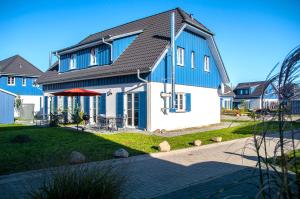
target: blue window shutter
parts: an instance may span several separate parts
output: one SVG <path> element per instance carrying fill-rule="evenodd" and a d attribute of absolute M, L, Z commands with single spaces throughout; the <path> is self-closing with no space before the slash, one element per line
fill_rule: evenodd
<path fill-rule="evenodd" d="M 68 97 L 66 96 L 64 96 L 64 103 L 63 101 L 64 107 L 63 105 L 65 112 L 68 108 Z"/>
<path fill-rule="evenodd" d="M 124 93 L 122 92 L 120 92 L 116 94 L 116 116 L 119 117 L 123 117 L 124 109 Z"/>
<path fill-rule="evenodd" d="M 103 94 L 99 96 L 99 114 L 106 114 L 106 94 Z"/>
<path fill-rule="evenodd" d="M 185 94 L 186 98 L 186 112 L 190 112 L 191 110 L 191 93 L 187 93 Z"/>
<path fill-rule="evenodd" d="M 75 99 L 75 107 L 78 108 L 81 106 L 80 96 L 76 96 Z"/>
<path fill-rule="evenodd" d="M 47 115 L 48 115 L 48 96 L 44 96 L 44 114 Z"/>
<path fill-rule="evenodd" d="M 53 101 L 54 99 L 53 104 L 53 112 L 56 113 L 57 113 L 58 104 L 58 100 L 57 96 L 54 96 L 54 97 Z"/>
<path fill-rule="evenodd" d="M 89 96 L 85 96 L 84 99 L 84 113 L 89 115 L 90 113 L 90 97 Z"/>
<path fill-rule="evenodd" d="M 139 119 L 138 128 L 143 129 L 147 128 L 147 96 L 146 92 L 140 92 L 139 95 L 139 113 L 138 115 Z"/>

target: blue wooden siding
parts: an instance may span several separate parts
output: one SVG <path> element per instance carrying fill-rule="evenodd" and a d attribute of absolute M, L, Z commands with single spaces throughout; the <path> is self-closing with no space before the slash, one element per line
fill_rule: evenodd
<path fill-rule="evenodd" d="M 215 61 L 209 48 L 208 43 L 204 38 L 188 31 L 183 31 L 180 36 L 176 39 L 175 46 L 176 51 L 178 46 L 184 48 L 184 66 L 176 65 L 175 73 L 176 83 L 177 84 L 195 86 L 211 88 L 218 88 L 221 82 L 220 73 L 218 69 Z M 166 82 L 170 83 L 171 73 L 171 67 L 170 62 L 171 58 L 169 50 L 167 54 L 163 59 L 158 65 L 155 70 L 151 74 L 149 80 L 156 82 Z M 210 71 L 205 73 L 204 68 L 204 55 L 209 56 L 210 66 Z M 191 66 L 191 53 L 194 52 L 194 61 L 195 59 L 194 70 Z M 177 57 L 175 61 L 177 65 Z M 177 56 L 177 53 L 174 54 Z"/>
<path fill-rule="evenodd" d="M 123 117 L 124 109 L 124 93 L 122 92 L 120 92 L 116 94 L 116 116 L 119 117 Z"/>
<path fill-rule="evenodd" d="M 141 82 L 137 77 L 136 73 L 135 75 L 120 76 L 105 78 L 89 80 L 76 81 L 72 82 L 61 83 L 45 85 L 43 86 L 43 90 L 45 91 L 49 91 L 59 89 L 65 89 L 78 88 L 82 88 L 94 86 L 112 85 L 117 84 L 133 83 L 137 83 Z M 143 78 L 147 78 L 147 75 L 149 74 L 141 74 L 142 79 Z"/>
<path fill-rule="evenodd" d="M 138 128 L 143 129 L 147 128 L 147 93 L 145 92 L 139 92 L 139 111 L 138 118 L 139 116 Z"/>
<path fill-rule="evenodd" d="M 4 90 L 6 90 L 13 93 L 17 95 L 43 95 L 42 87 L 41 86 L 37 87 L 33 86 L 33 82 L 34 82 L 36 78 L 29 77 L 25 77 L 26 79 L 26 86 L 22 86 L 22 78 L 24 77 L 16 76 L 15 77 L 15 85 L 8 85 L 7 82 L 8 76 L 0 76 L 0 88 Z"/>
<path fill-rule="evenodd" d="M 134 40 L 137 36 L 138 35 L 134 35 L 126 37 L 118 39 L 117 39 L 112 42 L 113 46 L 113 61 L 115 61 L 126 49 Z"/>
<path fill-rule="evenodd" d="M 14 101 L 15 97 L 13 95 L 0 91 L 0 124 L 10 124 L 14 123 Z"/>
<path fill-rule="evenodd" d="M 60 58 L 60 63 L 59 72 L 64 72 L 69 71 L 70 61 L 71 56 L 72 54 L 76 54 L 76 69 L 72 69 L 75 70 L 82 69 L 94 66 L 92 65 L 90 65 L 90 54 L 91 48 L 87 48 L 87 49 L 80 50 L 76 52 L 69 54 L 61 55 Z M 96 60 L 97 64 L 95 65 L 105 65 L 110 64 L 110 46 L 106 44 L 104 44 L 96 46 L 97 50 L 95 51 L 97 52 L 96 56 Z"/>
<path fill-rule="evenodd" d="M 90 97 L 88 96 L 84 96 L 84 113 L 86 114 L 90 114 Z"/>

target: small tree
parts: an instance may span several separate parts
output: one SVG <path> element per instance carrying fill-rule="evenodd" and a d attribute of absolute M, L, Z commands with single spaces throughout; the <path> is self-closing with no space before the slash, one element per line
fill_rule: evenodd
<path fill-rule="evenodd" d="M 19 95 L 18 95 L 15 100 L 15 104 L 14 105 L 15 109 L 17 112 L 20 117 L 20 113 L 22 109 L 22 101 Z"/>

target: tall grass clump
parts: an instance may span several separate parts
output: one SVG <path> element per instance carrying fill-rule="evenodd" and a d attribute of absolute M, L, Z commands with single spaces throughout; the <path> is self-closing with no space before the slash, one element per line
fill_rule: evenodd
<path fill-rule="evenodd" d="M 257 161 L 259 184 L 258 192 L 256 195 L 257 198 L 300 198 L 300 176 L 297 167 L 298 162 L 296 157 L 297 145 L 297 141 L 296 137 L 298 132 L 293 129 L 292 124 L 293 104 L 297 98 L 299 100 L 300 88 L 299 84 L 300 64 L 300 45 L 287 55 L 281 65 L 277 64 L 268 76 L 263 89 L 264 94 L 260 102 L 264 105 L 264 99 L 275 95 L 278 101 L 278 105 L 275 112 L 272 114 L 262 112 L 262 121 L 261 128 L 256 128 L 253 135 L 254 141 L 253 145 L 256 152 Z M 276 123 L 272 123 L 272 125 L 276 124 L 277 129 L 276 133 L 269 131 L 275 128 L 268 125 L 271 123 L 266 121 L 277 121 Z M 270 93 L 269 87 L 272 86 L 276 93 Z M 275 142 L 275 147 L 270 145 L 269 142 Z"/>
<path fill-rule="evenodd" d="M 63 169 L 52 173 L 45 178 L 44 182 L 41 187 L 37 190 L 33 191 L 29 191 L 28 198 L 37 199 L 86 199 L 84 198 L 93 199 L 115 199 L 120 198 L 122 193 L 121 189 L 124 182 L 124 177 L 120 177 L 117 173 L 111 169 L 101 168 L 73 167 L 75 168 Z"/>

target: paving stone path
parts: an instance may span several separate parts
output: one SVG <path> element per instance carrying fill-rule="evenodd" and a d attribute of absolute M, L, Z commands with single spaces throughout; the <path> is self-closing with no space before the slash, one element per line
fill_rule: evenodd
<path fill-rule="evenodd" d="M 127 198 L 151 198 L 169 196 L 165 194 L 172 194 L 175 198 L 177 190 L 183 190 L 200 184 L 207 183 L 225 176 L 246 169 L 255 167 L 256 161 L 255 153 L 248 144 L 252 142 L 252 138 L 246 138 L 231 141 L 172 151 L 167 153 L 157 153 L 132 157 L 125 159 L 119 159 L 85 164 L 88 166 L 103 165 L 110 165 L 121 170 L 120 171 L 128 178 L 124 188 Z M 0 177 L 0 198 L 14 198 L 12 197 L 22 198 L 29 187 L 37 188 L 42 181 L 45 170 L 36 171 L 13 174 Z M 269 148 L 271 153 L 277 139 L 271 136 L 268 141 Z M 299 141 L 297 141 L 297 147 L 299 148 Z M 296 138 L 300 138 L 298 134 Z M 227 181 L 225 177 L 223 181 Z"/>

